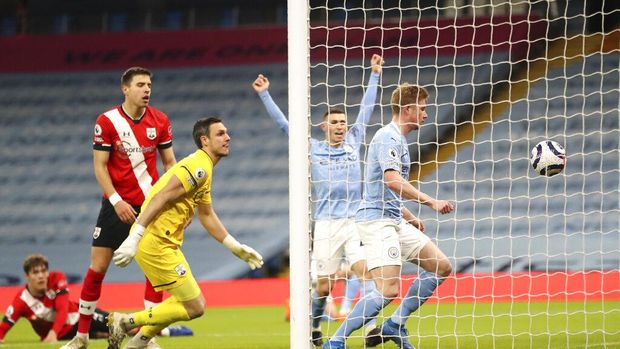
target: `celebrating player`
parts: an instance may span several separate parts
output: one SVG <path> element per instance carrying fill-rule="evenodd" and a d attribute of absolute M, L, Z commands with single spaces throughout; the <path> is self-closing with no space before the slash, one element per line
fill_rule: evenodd
<path fill-rule="evenodd" d="M 185 227 L 198 207 L 198 219 L 206 230 L 218 241 L 222 243 L 238 257 L 248 263 L 252 269 L 260 268 L 263 264 L 262 256 L 250 247 L 239 243 L 234 237 L 229 234 L 213 209 L 211 203 L 211 187 L 213 168 L 221 158 L 228 156 L 230 138 L 226 128 L 220 119 L 212 117 L 197 121 L 193 129 L 193 138 L 198 148 L 196 152 L 186 157 L 166 172 L 154 186 L 144 202 L 141 213 L 127 238 L 114 253 L 114 263 L 122 267 L 128 265 L 134 257 L 147 277 L 158 291 L 165 290 L 172 295 L 159 305 L 149 309 L 132 314 L 112 313 L 108 319 L 110 336 L 108 340 L 110 349 L 118 349 L 127 331 L 142 325 L 139 333 L 129 340 L 127 348 L 145 348 L 149 340 L 162 328 L 176 321 L 195 319 L 204 313 L 205 301 L 200 289 L 183 254 L 179 248 L 183 241 Z"/>
<path fill-rule="evenodd" d="M 171 168 L 176 162 L 172 146 L 172 132 L 168 117 L 162 112 L 149 105 L 151 94 L 151 72 L 145 68 L 134 67 L 125 71 L 121 79 L 121 88 L 125 98 L 122 104 L 98 116 L 94 130 L 93 147 L 94 169 L 95 175 L 103 193 L 102 205 L 94 232 L 91 251 L 91 264 L 85 275 L 80 299 L 78 331 L 74 339 L 60 349 L 79 349 L 88 347 L 88 333 L 97 302 L 100 296 L 103 281 L 111 260 L 113 251 L 124 241 L 145 197 L 158 178 L 156 162 L 158 150 L 165 171 Z M 145 292 L 145 308 L 161 303 L 162 295 L 155 292 L 147 280 Z"/>
<path fill-rule="evenodd" d="M 311 155 L 312 199 L 315 204 L 313 210 L 314 225 L 312 258 L 315 265 L 318 278 L 312 297 L 312 342 L 319 347 L 323 342 L 320 321 L 325 308 L 326 300 L 334 285 L 335 277 L 343 256 L 350 262 L 351 268 L 360 279 L 367 279 L 362 290 L 366 293 L 375 288 L 374 284 L 367 273 L 364 252 L 360 242 L 359 232 L 353 219 L 360 203 L 362 186 L 361 154 L 360 149 L 364 140 L 366 127 L 374 110 L 377 91 L 377 86 L 382 69 L 383 58 L 376 54 L 371 57 L 372 71 L 357 119 L 348 130 L 347 117 L 343 111 L 336 109 L 330 109 L 325 113 L 320 127 L 326 136 L 324 142 L 311 138 Z M 288 121 L 268 93 L 269 81 L 264 75 L 259 75 L 252 85 L 260 97 L 270 116 L 283 131 L 288 135 Z M 367 331 L 373 330 L 374 322 L 367 327 Z"/>
<path fill-rule="evenodd" d="M 369 145 L 363 199 L 355 217 L 360 226 L 360 235 L 365 247 L 369 270 L 378 287 L 370 295 L 358 302 L 345 321 L 323 348 L 334 349 L 344 348 L 344 342 L 350 334 L 376 315 L 399 294 L 400 286 L 401 259 L 418 264 L 423 270 L 408 291 L 405 298 L 390 318 L 384 322 L 379 335 L 367 339 L 367 345 L 374 346 L 385 340 L 392 340 L 402 349 L 413 349 L 405 325 L 410 314 L 420 307 L 451 272 L 452 267 L 448 259 L 424 233 L 423 223 L 403 206 L 403 199 L 417 201 L 445 215 L 453 210 L 453 205 L 448 201 L 435 199 L 417 189 L 409 181 L 410 159 L 406 136 L 412 131 L 418 129 L 427 117 L 426 111 L 427 91 L 421 87 L 404 83 L 396 88 L 391 97 L 392 122 L 378 130 Z"/>

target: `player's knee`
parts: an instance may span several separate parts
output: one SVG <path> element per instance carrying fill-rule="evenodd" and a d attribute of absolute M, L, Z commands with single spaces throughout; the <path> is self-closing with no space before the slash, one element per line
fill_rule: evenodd
<path fill-rule="evenodd" d="M 384 298 L 391 299 L 398 297 L 400 289 L 400 281 L 396 282 L 384 282 L 380 290 Z"/>
<path fill-rule="evenodd" d="M 437 275 L 444 278 L 449 276 L 452 272 L 452 266 L 449 260 L 445 259 L 439 261 L 437 271 Z"/>
<path fill-rule="evenodd" d="M 193 319 L 201 317 L 204 313 L 204 308 L 202 307 L 196 307 L 189 310 L 188 309 L 188 314 L 191 320 L 192 319 Z"/>

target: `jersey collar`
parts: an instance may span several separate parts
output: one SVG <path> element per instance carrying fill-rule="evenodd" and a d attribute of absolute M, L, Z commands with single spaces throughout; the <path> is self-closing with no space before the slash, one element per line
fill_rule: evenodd
<path fill-rule="evenodd" d="M 138 124 L 143 119 L 146 114 L 146 113 L 148 106 L 145 108 L 144 112 L 138 119 L 134 119 L 128 115 L 128 114 L 124 109 L 122 103 L 120 106 L 121 114 L 130 121 L 131 121 L 135 124 Z"/>

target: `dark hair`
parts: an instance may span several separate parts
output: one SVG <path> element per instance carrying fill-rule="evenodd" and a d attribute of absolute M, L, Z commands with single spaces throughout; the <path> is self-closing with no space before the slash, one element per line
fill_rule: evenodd
<path fill-rule="evenodd" d="M 137 67 L 132 67 L 126 70 L 123 74 L 121 78 L 121 84 L 125 86 L 129 86 L 132 80 L 135 75 L 147 75 L 152 78 L 152 74 L 151 71 L 145 68 L 136 66 Z"/>
<path fill-rule="evenodd" d="M 428 91 L 423 87 L 415 85 L 411 85 L 407 83 L 403 83 L 394 90 L 391 97 L 391 108 L 393 114 L 399 114 L 402 107 L 409 105 L 417 104 L 420 101 L 428 97 Z"/>
<path fill-rule="evenodd" d="M 45 266 L 46 270 L 47 269 L 49 268 L 49 264 L 47 259 L 44 255 L 40 254 L 34 254 L 27 256 L 25 260 L 24 259 L 23 268 L 24 272 L 27 274 L 31 271 L 36 267 L 41 266 Z"/>
<path fill-rule="evenodd" d="M 338 108 L 332 108 L 328 109 L 323 116 L 323 119 L 325 119 L 328 115 L 333 114 L 344 114 L 346 113 L 342 110 Z"/>
<path fill-rule="evenodd" d="M 197 121 L 194 125 L 192 134 L 195 143 L 199 149 L 203 147 L 200 139 L 200 137 L 205 136 L 209 137 L 209 130 L 211 125 L 216 123 L 220 123 L 223 121 L 216 117 L 210 117 L 208 118 L 204 118 Z"/>

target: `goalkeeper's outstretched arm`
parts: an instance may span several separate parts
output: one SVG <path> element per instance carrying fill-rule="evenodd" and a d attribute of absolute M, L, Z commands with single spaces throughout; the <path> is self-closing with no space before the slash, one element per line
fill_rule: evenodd
<path fill-rule="evenodd" d="M 234 254 L 239 258 L 247 262 L 252 270 L 262 267 L 263 263 L 263 259 L 261 255 L 252 248 L 244 244 L 239 243 L 233 236 L 229 234 L 210 204 L 199 204 L 198 209 L 198 213 L 199 219 L 204 228 L 218 241 L 228 248 Z"/>

